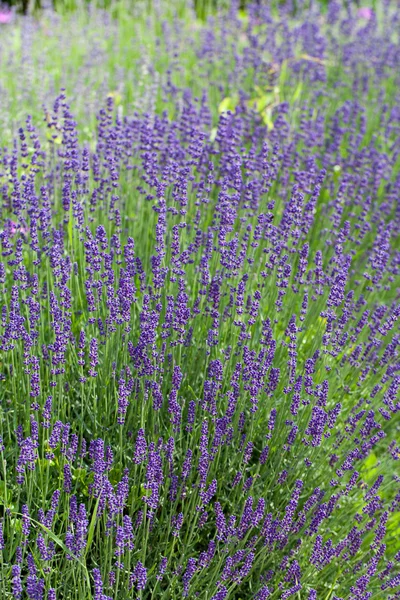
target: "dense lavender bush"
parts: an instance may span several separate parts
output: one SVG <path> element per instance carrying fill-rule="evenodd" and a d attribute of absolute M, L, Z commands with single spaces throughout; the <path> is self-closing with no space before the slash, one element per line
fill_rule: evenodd
<path fill-rule="evenodd" d="M 23 105 L 31 89 L 47 103 L 40 120 L 35 106 L 9 144 L 10 130 L 4 130 L 0 159 L 1 322 L 0 327 L 1 429 L 0 534 L 1 598 L 41 600 L 200 598 L 206 600 L 288 599 L 359 600 L 400 597 L 399 376 L 399 249 L 400 209 L 399 10 L 387 2 L 383 17 L 342 10 L 332 1 L 325 17 L 314 6 L 298 21 L 253 5 L 240 20 L 235 9 L 194 30 L 192 21 L 160 22 L 163 35 L 154 39 L 166 57 L 163 63 L 151 50 L 135 68 L 146 63 L 153 80 L 132 93 L 121 87 L 93 114 L 104 93 L 88 104 L 85 92 L 100 72 L 85 62 L 69 101 L 68 51 L 65 56 L 67 86 L 48 104 L 52 90 L 44 70 L 41 85 L 15 48 L 2 47 L 9 69 L 20 64 L 13 86 L 0 90 L 10 110 L 19 93 Z M 99 12 L 92 23 L 109 28 L 109 49 L 115 45 L 120 25 Z M 28 21 L 32 44 L 42 35 L 39 25 Z M 10 112 L 10 128 L 22 115 Z M 21 86 L 29 74 L 32 88 Z"/>

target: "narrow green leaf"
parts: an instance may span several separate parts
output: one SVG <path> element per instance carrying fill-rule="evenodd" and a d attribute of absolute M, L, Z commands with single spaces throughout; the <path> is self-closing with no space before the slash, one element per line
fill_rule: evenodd
<path fill-rule="evenodd" d="M 87 542 L 85 552 L 85 556 L 87 555 L 92 544 L 93 540 L 95 527 L 97 519 L 97 513 L 100 500 L 100 495 L 97 499 L 93 512 L 89 528 Z"/>

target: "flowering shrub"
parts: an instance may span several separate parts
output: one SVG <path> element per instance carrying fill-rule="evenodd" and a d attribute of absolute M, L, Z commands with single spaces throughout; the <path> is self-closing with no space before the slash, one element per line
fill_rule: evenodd
<path fill-rule="evenodd" d="M 146 86 L 128 101 L 124 91 L 109 94 L 92 130 L 76 118 L 65 88 L 45 110 L 44 124 L 29 115 L 12 143 L 0 152 L 1 230 L 1 314 L 0 333 L 1 423 L 0 540 L 2 597 L 20 599 L 155 599 L 197 598 L 219 600 L 399 598 L 400 593 L 399 440 L 399 228 L 400 144 L 398 10 L 387 2 L 383 19 L 344 11 L 332 1 L 326 16 L 313 7 L 301 22 L 253 5 L 241 20 L 234 9 L 193 32 L 189 22 L 162 25 L 171 60 L 170 70 L 155 67 L 152 91 Z M 178 85 L 182 61 L 193 51 L 203 80 Z M 210 88 L 195 97 L 209 75 Z M 194 35 L 192 49 L 180 44 Z M 76 98 L 78 113 L 86 100 Z M 37 93 L 49 94 L 46 84 Z"/>

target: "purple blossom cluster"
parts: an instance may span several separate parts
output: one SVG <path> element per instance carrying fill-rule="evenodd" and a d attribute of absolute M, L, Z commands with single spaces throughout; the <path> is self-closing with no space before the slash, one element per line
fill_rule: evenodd
<path fill-rule="evenodd" d="M 197 52 L 203 78 L 216 60 L 226 72 L 230 110 L 224 110 L 224 85 L 196 96 L 190 88 L 180 88 L 173 77 L 180 67 L 171 24 L 162 24 L 174 63 L 159 91 L 165 110 L 133 111 L 124 117 L 111 94 L 97 114 L 93 148 L 84 142 L 64 88 L 46 111 L 47 138 L 38 124 L 29 116 L 10 147 L 0 148 L 0 378 L 1 387 L 0 538 L 1 580 L 3 598 L 40 600 L 79 599 L 255 598 L 332 598 L 354 600 L 400 597 L 399 491 L 399 443 L 400 181 L 399 41 L 394 34 L 400 22 L 400 11 L 385 1 L 390 18 L 343 9 L 332 0 L 325 15 L 312 6 L 306 20 L 290 21 L 288 6 L 277 17 L 265 4 L 249 5 L 244 24 L 232 3 L 229 25 L 211 21 L 202 27 Z M 223 62 L 233 44 L 234 68 Z M 336 51 L 341 57 L 341 74 L 333 63 Z M 254 104 L 256 88 L 265 90 Z"/>

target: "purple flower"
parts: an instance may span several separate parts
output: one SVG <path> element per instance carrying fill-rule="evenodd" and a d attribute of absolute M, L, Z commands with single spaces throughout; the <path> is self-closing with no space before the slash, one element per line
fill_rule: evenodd
<path fill-rule="evenodd" d="M 132 586 L 136 583 L 136 587 L 139 591 L 144 589 L 146 587 L 147 579 L 147 570 L 139 560 L 130 576 L 130 587 L 134 587 Z"/>
<path fill-rule="evenodd" d="M 148 460 L 146 474 L 146 481 L 145 488 L 150 491 L 150 495 L 145 496 L 143 499 L 152 511 L 157 509 L 159 502 L 159 487 L 163 484 L 164 480 L 162 465 L 162 460 L 158 452 L 154 449 L 154 445 L 153 443 L 149 445 Z"/>
<path fill-rule="evenodd" d="M 72 492 L 72 480 L 71 469 L 69 464 L 65 464 L 63 469 L 64 473 L 64 491 L 69 494 Z"/>
<path fill-rule="evenodd" d="M 208 504 L 212 498 L 216 493 L 217 489 L 217 480 L 214 479 L 210 484 L 207 490 L 202 491 L 200 492 L 200 496 L 204 505 Z"/>
<path fill-rule="evenodd" d="M 22 516 L 22 533 L 25 539 L 22 541 L 23 545 L 27 545 L 28 541 L 28 539 L 31 527 L 31 523 L 28 506 L 27 505 L 23 505 L 21 510 Z"/>
<path fill-rule="evenodd" d="M 90 342 L 90 347 L 89 354 L 90 364 L 91 368 L 89 370 L 89 374 L 92 378 L 97 376 L 97 372 L 95 370 L 99 363 L 98 350 L 98 343 L 96 338 L 92 338 Z"/>
<path fill-rule="evenodd" d="M 189 590 L 190 582 L 194 575 L 197 569 L 197 562 L 195 558 L 189 558 L 187 564 L 186 569 L 184 573 L 182 578 L 183 584 L 183 597 L 187 597 L 189 593 Z"/>
<path fill-rule="evenodd" d="M 133 460 L 135 464 L 140 464 L 146 459 L 147 451 L 147 445 L 145 437 L 144 429 L 139 429 L 138 432 L 135 447 L 134 457 Z"/>
<path fill-rule="evenodd" d="M 17 600 L 19 600 L 22 596 L 23 589 L 21 579 L 21 567 L 18 565 L 13 565 L 12 568 L 11 572 L 12 580 L 12 592 L 14 596 Z"/>
<path fill-rule="evenodd" d="M 228 592 L 227 588 L 223 586 L 221 586 L 219 590 L 211 599 L 212 600 L 225 600 L 227 596 Z"/>
<path fill-rule="evenodd" d="M 20 454 L 17 463 L 16 470 L 18 474 L 16 479 L 18 484 L 22 485 L 24 481 L 25 466 L 28 470 L 33 471 L 35 468 L 35 462 L 37 455 L 37 443 L 30 437 L 25 438 L 27 439 L 22 440 L 20 447 Z"/>
<path fill-rule="evenodd" d="M 157 578 L 156 576 L 157 581 L 161 581 L 166 570 L 168 561 L 167 557 L 162 557 L 158 570 Z"/>
<path fill-rule="evenodd" d="M 190 474 L 192 467 L 192 459 L 193 453 L 191 449 L 187 449 L 186 456 L 184 461 L 182 467 L 181 477 L 183 481 L 187 480 Z"/>
<path fill-rule="evenodd" d="M 255 597 L 255 600 L 265 600 L 269 597 L 271 593 L 268 587 L 266 586 L 264 586 L 258 591 Z"/>
<path fill-rule="evenodd" d="M 178 537 L 181 528 L 183 523 L 184 514 L 181 511 L 176 517 L 174 516 L 172 520 L 174 527 L 172 534 L 174 537 Z"/>
<path fill-rule="evenodd" d="M 94 600 L 104 600 L 103 587 L 103 583 L 101 575 L 100 569 L 96 568 L 94 568 L 92 572 L 94 584 Z"/>

